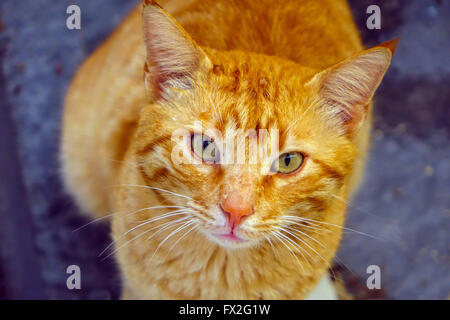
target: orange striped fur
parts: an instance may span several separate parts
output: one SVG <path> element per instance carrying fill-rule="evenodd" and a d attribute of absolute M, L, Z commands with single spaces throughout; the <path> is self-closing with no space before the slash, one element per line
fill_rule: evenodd
<path fill-rule="evenodd" d="M 123 274 L 124 298 L 155 299 L 301 299 L 307 297 L 328 269 L 338 247 L 348 201 L 358 185 L 367 151 L 371 124 L 371 99 L 389 64 L 396 44 L 392 42 L 364 51 L 346 1 L 330 0 L 277 1 L 223 0 L 160 1 L 161 7 L 152 1 L 136 8 L 102 46 L 84 62 L 72 83 L 66 99 L 62 144 L 62 163 L 66 186 L 82 209 L 99 217 L 114 212 L 111 216 L 115 255 Z M 223 134 L 234 129 L 277 129 L 280 133 L 280 150 L 297 150 L 306 156 L 301 169 L 294 174 L 260 174 L 260 165 L 244 164 L 213 165 L 175 164 L 170 155 L 177 142 L 171 139 L 173 131 L 182 128 L 193 130 L 194 121 L 200 121 L 205 128 L 217 128 Z M 225 218 L 218 205 L 229 192 L 237 192 L 252 203 L 255 212 L 246 218 L 238 230 L 248 241 L 244 244 L 222 243 L 210 235 L 221 229 Z M 183 206 L 190 210 L 171 216 L 162 216 Z M 311 220 L 286 220 L 287 215 Z M 157 217 L 161 219 L 138 226 L 144 221 Z M 166 224 L 184 218 L 178 224 Z M 163 206 L 167 208 L 140 209 Z"/>

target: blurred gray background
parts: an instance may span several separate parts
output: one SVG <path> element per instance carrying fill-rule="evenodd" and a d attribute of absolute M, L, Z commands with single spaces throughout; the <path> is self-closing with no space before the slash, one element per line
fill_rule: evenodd
<path fill-rule="evenodd" d="M 87 218 L 80 216 L 70 197 L 62 190 L 58 166 L 58 150 L 63 98 L 69 82 L 80 63 L 101 43 L 138 1 L 112 0 L 18 1 L 2 0 L 0 6 L 0 299 L 114 299 L 120 296 L 120 279 L 113 259 L 102 260 L 96 256 L 110 243 L 108 226 L 96 223 L 77 232 L 71 231 L 88 222 Z M 448 299 L 450 292 L 449 232 L 450 228 L 450 150 L 449 137 L 450 113 L 450 1 L 404 0 L 369 1 L 351 0 L 350 4 L 364 42 L 368 47 L 400 35 L 401 40 L 392 65 L 376 95 L 375 120 L 372 149 L 364 184 L 350 208 L 346 226 L 372 235 L 381 240 L 346 231 L 333 272 L 345 280 L 346 289 L 359 299 Z M 66 7 L 71 4 L 80 5 L 82 12 L 82 31 L 68 30 L 66 26 Z M 72 264 L 80 265 L 82 272 L 82 289 L 70 291 L 66 286 L 66 267 Z M 366 29 L 366 8 L 372 4 L 379 4 L 382 15 L 382 30 Z M 381 269 L 381 290 L 367 290 L 366 285 L 368 265 L 378 265 Z"/>

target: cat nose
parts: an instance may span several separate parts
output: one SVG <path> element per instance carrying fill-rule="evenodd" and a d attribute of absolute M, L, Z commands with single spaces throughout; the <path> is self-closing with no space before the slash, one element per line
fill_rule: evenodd
<path fill-rule="evenodd" d="M 221 202 L 220 206 L 223 212 L 227 217 L 230 225 L 233 229 L 241 223 L 245 217 L 247 217 L 253 213 L 253 204 L 252 200 L 247 197 L 242 196 L 239 192 L 232 192 L 226 197 L 224 201 Z"/>

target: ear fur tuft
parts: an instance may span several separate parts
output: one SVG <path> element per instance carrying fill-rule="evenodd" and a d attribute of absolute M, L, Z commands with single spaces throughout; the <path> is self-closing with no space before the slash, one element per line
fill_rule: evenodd
<path fill-rule="evenodd" d="M 367 114 L 369 105 L 375 91 L 379 85 L 390 63 L 399 39 L 394 39 L 362 52 L 331 67 L 317 74 L 311 81 L 318 84 L 320 97 L 323 107 L 330 117 L 336 119 L 344 128 L 347 133 L 351 133 L 358 129 L 362 124 Z"/>
<path fill-rule="evenodd" d="M 154 94 L 158 95 L 170 88 L 179 89 L 188 89 L 193 87 L 194 74 L 198 69 L 202 59 L 206 58 L 205 54 L 195 43 L 183 28 L 165 11 L 156 3 L 156 2 L 147 0 L 144 2 L 143 17 L 143 30 L 147 56 L 145 71 L 145 79 L 146 87 Z"/>

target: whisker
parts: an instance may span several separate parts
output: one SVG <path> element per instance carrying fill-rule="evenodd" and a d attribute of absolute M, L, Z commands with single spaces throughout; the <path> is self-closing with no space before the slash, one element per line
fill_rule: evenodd
<path fill-rule="evenodd" d="M 216 113 L 219 119 L 219 123 L 223 123 L 223 119 L 217 108 L 212 99 L 210 95 L 211 94 L 207 94 L 208 98 Z"/>
<path fill-rule="evenodd" d="M 164 215 L 159 215 L 153 218 L 149 219 L 134 227 L 129 230 L 123 234 L 117 239 L 116 240 L 111 242 L 99 255 L 99 257 L 113 245 L 118 241 L 131 232 L 143 226 L 153 222 L 156 221 L 173 216 L 182 215 L 180 214 L 185 214 L 187 211 L 183 209 L 179 210 L 177 210 L 166 213 L 162 214 Z"/>
<path fill-rule="evenodd" d="M 363 232 L 346 227 L 337 225 L 335 224 L 325 222 L 307 218 L 302 217 L 290 216 L 284 216 L 284 218 L 287 218 L 288 217 L 295 220 L 306 221 L 308 221 L 316 223 L 334 227 L 349 231 L 372 238 L 377 240 L 384 241 L 384 239 L 368 234 Z"/>
<path fill-rule="evenodd" d="M 193 224 L 194 224 L 194 221 L 189 221 L 187 222 L 170 233 L 164 240 L 160 242 L 153 254 L 150 260 L 152 260 L 162 245 L 169 239 L 174 235 Z"/>
<path fill-rule="evenodd" d="M 321 254 L 317 251 L 311 246 L 309 244 L 306 240 L 302 239 L 294 234 L 286 230 L 284 230 L 282 231 L 286 232 L 304 244 L 310 249 L 326 263 L 329 269 L 333 272 L 333 276 L 335 277 L 334 271 L 331 268 L 330 262 L 328 261 L 320 255 Z M 324 248 L 326 247 L 321 243 L 316 240 L 314 238 L 307 236 L 316 242 Z M 293 230 L 298 232 L 298 230 L 287 227 L 288 228 L 291 230 Z M 305 234 L 301 232 L 302 234 L 307 235 Z"/>
<path fill-rule="evenodd" d="M 287 248 L 289 252 L 297 261 L 301 267 L 304 273 L 305 270 L 303 264 L 299 261 L 298 257 L 294 254 L 291 248 L 289 248 L 289 246 L 278 236 L 279 234 L 278 232 L 274 232 L 272 235 L 278 240 Z"/>
<path fill-rule="evenodd" d="M 273 246 L 272 239 L 271 241 L 269 236 L 264 236 L 264 239 L 266 239 L 268 243 L 269 243 L 272 248 L 272 250 L 275 257 L 276 255 L 279 261 L 280 258 L 278 254 L 275 250 L 275 247 Z"/>
<path fill-rule="evenodd" d="M 269 236 L 264 236 L 264 237 L 269 243 L 272 248 L 272 249 L 274 253 L 274 256 L 275 254 L 280 261 L 280 257 L 278 251 L 276 251 L 274 246 Z"/>
<path fill-rule="evenodd" d="M 178 242 L 179 242 L 184 238 L 191 232 L 194 230 L 198 229 L 201 226 L 197 224 L 198 225 L 195 225 L 190 229 L 182 236 L 169 248 L 168 252 L 169 254 L 174 247 L 175 247 Z"/>
<path fill-rule="evenodd" d="M 340 259 L 336 253 L 335 257 L 338 261 L 341 264 L 353 274 L 351 275 L 356 275 L 356 274 L 351 268 L 347 266 L 341 258 Z M 334 276 L 336 277 L 335 273 L 336 272 L 332 271 Z"/>
<path fill-rule="evenodd" d="M 214 110 L 219 121 L 219 123 L 223 124 L 223 119 L 212 99 L 210 93 L 198 82 L 196 82 L 196 86 L 197 85 L 204 91 L 208 98 Z"/>
<path fill-rule="evenodd" d="M 115 213 L 112 213 L 98 218 L 94 219 L 87 223 L 73 230 L 72 229 L 72 233 L 74 233 L 92 224 L 97 222 L 108 218 L 114 215 L 123 212 L 119 212 Z"/>
<path fill-rule="evenodd" d="M 168 228 L 180 221 L 187 219 L 189 217 L 185 217 L 178 220 L 165 223 L 161 225 L 147 230 L 139 234 L 126 242 L 114 250 L 104 258 L 101 260 L 103 261 L 117 252 L 122 248 L 124 247 L 133 241 L 141 237 L 149 232 L 159 228 L 163 228 L 157 231 L 157 233 L 153 234 L 150 238 L 159 232 Z M 117 242 L 117 241 L 118 240 L 114 241 Z"/>
<path fill-rule="evenodd" d="M 305 114 L 309 111 L 311 107 L 317 103 L 321 99 L 316 97 L 311 103 L 300 116 L 300 117 L 295 120 L 295 121 L 288 126 L 288 128 L 284 131 L 283 135 L 288 133 L 291 128 L 300 120 L 302 119 Z"/>
<path fill-rule="evenodd" d="M 94 223 L 105 219 L 118 214 L 125 214 L 129 215 L 133 214 L 147 210 L 155 209 L 174 208 L 182 208 L 186 209 L 189 207 L 179 206 L 155 206 L 153 207 L 149 207 L 136 210 L 135 210 L 131 212 L 125 211 L 121 211 L 113 213 L 108 214 L 102 217 L 97 218 L 74 230 L 71 232 L 76 232 Z"/>
<path fill-rule="evenodd" d="M 144 222 L 149 223 L 160 220 L 160 219 L 165 218 L 168 216 L 176 215 L 180 215 L 177 213 L 182 212 L 191 212 L 191 211 L 188 207 L 178 206 L 169 206 L 175 208 L 179 207 L 181 209 L 169 212 L 164 213 L 160 215 L 158 215 L 149 219 L 142 220 L 140 221 L 135 221 L 138 222 Z M 176 213 L 178 214 L 175 214 Z"/>
<path fill-rule="evenodd" d="M 186 217 L 181 218 L 175 221 L 172 221 L 164 224 L 165 226 L 157 231 L 153 234 L 148 237 L 147 240 L 149 240 L 151 239 L 162 232 L 163 231 L 168 229 L 181 223 L 186 220 L 190 218 L 191 217 L 186 216 Z"/>
<path fill-rule="evenodd" d="M 299 249 L 299 252 L 302 256 L 305 261 L 307 261 L 308 265 L 309 265 L 311 270 L 313 269 L 313 267 L 308 259 L 304 256 L 303 252 L 305 252 L 308 256 L 309 258 L 313 260 L 312 256 L 303 248 L 298 244 L 296 243 L 291 239 L 285 235 L 281 233 L 282 231 L 286 232 L 287 231 L 282 228 L 281 227 L 279 234 L 281 236 L 284 238 L 295 247 Z"/>
<path fill-rule="evenodd" d="M 295 228 L 287 227 L 286 227 L 287 229 L 292 230 L 296 232 L 300 233 L 305 236 L 309 238 L 315 242 L 323 248 L 326 248 L 323 244 L 314 238 L 310 236 L 306 233 L 302 232 L 302 231 Z"/>
<path fill-rule="evenodd" d="M 313 237 L 308 235 L 309 234 L 304 233 L 297 229 L 293 228 L 287 227 L 288 229 L 293 230 L 297 232 L 299 232 L 311 239 L 317 243 L 322 247 L 325 248 L 325 247 L 323 244 Z M 335 258 L 345 267 L 353 274 L 355 274 L 352 269 L 347 266 L 338 256 L 336 253 Z M 288 222 L 291 224 L 297 225 L 301 226 L 305 226 L 304 225 L 291 221 Z M 329 263 L 327 262 L 329 266 L 329 268 L 333 274 L 334 277 L 336 277 L 335 273 L 332 269 Z M 325 229 L 322 228 L 323 231 L 331 232 L 331 230 Z"/>
<path fill-rule="evenodd" d="M 313 224 L 315 225 L 307 225 L 292 221 L 291 221 L 287 219 L 281 219 L 284 220 L 290 224 L 297 225 L 303 228 L 307 228 L 312 230 L 310 231 L 319 234 L 321 234 L 322 231 L 330 233 L 332 231 L 322 227 L 319 225 Z"/>
<path fill-rule="evenodd" d="M 143 188 L 147 189 L 156 190 L 170 194 L 176 196 L 188 199 L 189 200 L 195 201 L 194 199 L 188 196 L 179 194 L 165 189 L 154 187 L 144 185 L 126 184 L 121 184 L 119 185 L 115 185 L 117 186 L 130 187 Z"/>
<path fill-rule="evenodd" d="M 348 201 L 341 197 L 335 194 L 332 195 L 332 196 L 337 199 L 343 202 L 350 207 L 357 210 L 361 212 L 369 215 L 372 216 L 379 218 L 380 217 L 376 215 L 367 211 L 352 204 Z"/>
<path fill-rule="evenodd" d="M 316 223 L 299 219 L 293 219 L 292 217 L 288 216 L 284 216 L 282 220 L 288 223 L 293 225 L 297 225 L 301 227 L 307 227 L 303 224 L 298 222 L 300 222 L 307 223 L 311 225 L 310 227 L 314 228 L 314 231 L 318 234 L 322 234 L 320 233 L 325 232 L 332 233 L 332 230 L 327 229 L 326 226 Z"/>
<path fill-rule="evenodd" d="M 286 215 L 282 217 L 283 220 L 290 221 L 298 221 L 296 222 L 300 221 L 304 223 L 306 223 L 312 226 L 321 230 L 326 230 L 331 231 L 329 230 L 324 228 L 324 227 L 317 223 L 317 222 L 321 222 L 317 220 L 311 221 L 307 221 L 308 218 L 304 218 L 299 216 L 294 216 Z"/>

